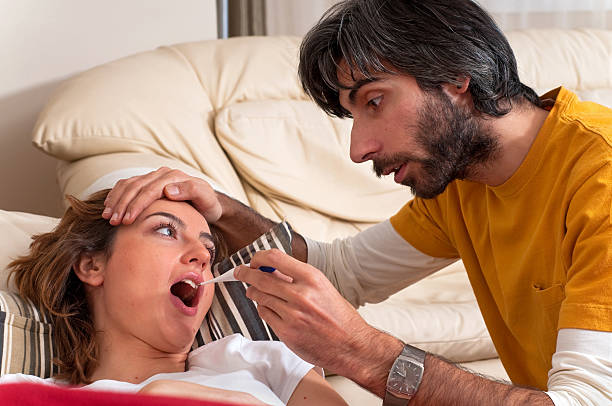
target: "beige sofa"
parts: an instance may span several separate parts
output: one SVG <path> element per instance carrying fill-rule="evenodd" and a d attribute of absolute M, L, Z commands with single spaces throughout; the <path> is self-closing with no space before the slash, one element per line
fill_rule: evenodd
<path fill-rule="evenodd" d="M 359 231 L 390 216 L 412 197 L 408 189 L 394 184 L 391 179 L 375 179 L 369 165 L 356 165 L 348 159 L 350 122 L 329 118 L 304 96 L 296 75 L 298 37 L 247 37 L 166 46 L 99 66 L 66 81 L 42 111 L 33 135 L 33 145 L 59 159 L 58 180 L 62 192 L 82 197 L 98 189 L 112 186 L 117 179 L 146 172 L 165 164 L 211 181 L 214 185 L 272 219 L 287 219 L 296 230 L 315 239 L 327 241 Z M 368 322 L 422 348 L 494 377 L 506 378 L 481 317 L 461 262 L 456 263 L 382 302 L 358 309 Z M 507 34 L 515 50 L 524 81 L 542 92 L 563 84 L 585 98 L 612 106 L 612 82 L 611 67 L 612 31 L 531 30 Z M 25 249 L 29 233 L 49 228 L 53 220 L 25 214 L 3 212 L 0 219 L 19 235 L 1 254 L 3 259 Z M 328 378 L 351 405 L 380 404 L 380 400 L 340 376 Z"/>

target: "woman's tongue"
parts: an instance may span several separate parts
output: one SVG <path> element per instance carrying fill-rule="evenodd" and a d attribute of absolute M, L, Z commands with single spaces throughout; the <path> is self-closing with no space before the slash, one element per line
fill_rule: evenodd
<path fill-rule="evenodd" d="M 176 296 L 183 301 L 185 305 L 190 306 L 191 300 L 195 295 L 196 290 L 188 284 L 183 282 L 179 282 L 171 286 L 171 293 Z"/>

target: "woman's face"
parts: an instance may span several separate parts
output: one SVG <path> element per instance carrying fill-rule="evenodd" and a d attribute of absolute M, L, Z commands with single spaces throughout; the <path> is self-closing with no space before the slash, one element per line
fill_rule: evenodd
<path fill-rule="evenodd" d="M 214 287 L 209 285 L 194 288 L 189 284 L 195 284 L 212 278 L 211 265 L 214 255 L 214 246 L 208 224 L 202 215 L 187 203 L 164 200 L 157 200 L 144 211 L 132 225 L 122 225 L 117 231 L 111 254 L 104 264 L 104 280 L 101 286 L 92 293 L 96 328 L 109 334 L 108 338 L 125 340 L 135 338 L 137 342 L 167 353 L 185 352 L 189 350 L 196 332 L 212 302 Z"/>

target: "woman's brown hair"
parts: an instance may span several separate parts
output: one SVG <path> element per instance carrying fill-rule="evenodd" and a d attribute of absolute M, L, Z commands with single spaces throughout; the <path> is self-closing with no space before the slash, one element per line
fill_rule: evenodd
<path fill-rule="evenodd" d="M 114 238 L 118 229 L 101 216 L 104 207 L 104 202 L 110 189 L 106 189 L 93 194 L 86 200 L 82 201 L 72 196 L 67 196 L 69 206 L 56 228 L 50 232 L 33 236 L 29 253 L 16 259 L 8 265 L 11 270 L 10 277 L 14 277 L 15 283 L 21 296 L 29 299 L 40 309 L 50 315 L 53 325 L 53 339 L 57 357 L 53 360 L 59 367 L 59 373 L 54 376 L 73 384 L 86 384 L 91 383 L 90 377 L 97 366 L 99 353 L 96 341 L 96 332 L 92 315 L 89 308 L 84 286 L 73 271 L 73 267 L 83 253 L 104 253 L 108 259 L 112 252 Z M 217 250 L 216 261 L 224 256 L 225 250 L 222 242 L 218 239 L 219 234 L 211 224 L 211 230 Z"/>

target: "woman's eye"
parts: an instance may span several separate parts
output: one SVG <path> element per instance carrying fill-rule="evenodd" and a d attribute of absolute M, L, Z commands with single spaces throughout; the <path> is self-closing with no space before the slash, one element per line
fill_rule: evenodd
<path fill-rule="evenodd" d="M 158 233 L 168 237 L 174 237 L 176 233 L 175 228 L 171 225 L 167 224 L 165 225 L 161 225 L 159 226 L 154 230 Z"/>

